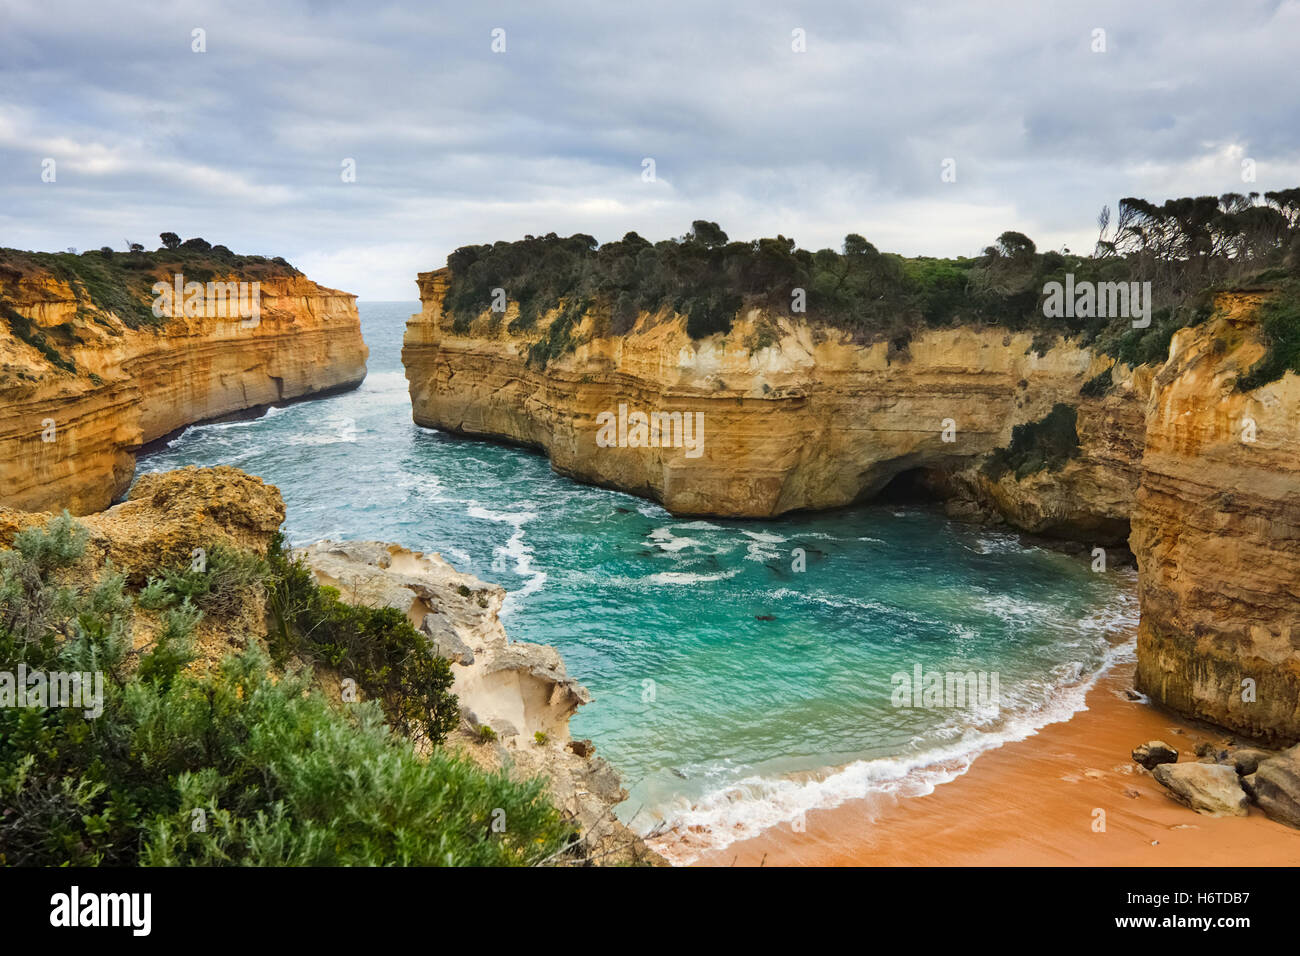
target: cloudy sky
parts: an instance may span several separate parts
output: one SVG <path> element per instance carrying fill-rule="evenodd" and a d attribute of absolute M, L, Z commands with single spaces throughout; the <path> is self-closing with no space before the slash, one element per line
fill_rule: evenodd
<path fill-rule="evenodd" d="M 906 254 L 973 255 L 1005 229 L 1023 230 L 1045 248 L 1091 249 L 1099 207 L 1131 194 L 1150 198 L 1300 186 L 1300 0 L 1147 0 L 935 2 L 565 2 L 350 3 L 321 0 L 222 2 L 0 0 L 0 246 L 52 250 L 141 242 L 151 249 L 164 229 L 252 253 L 284 256 L 319 282 L 372 299 L 414 299 L 414 274 L 439 266 L 457 245 L 536 234 L 586 232 L 605 242 L 633 229 L 654 240 L 683 233 L 694 218 L 717 220 L 734 239 L 783 233 L 809 248 L 838 247 L 845 233 L 859 231 L 882 249 Z M 1243 160 L 1254 160 L 1255 183 L 1243 182 Z M 41 180 L 46 159 L 55 160 L 55 182 Z M 355 182 L 343 181 L 348 159 L 355 161 Z M 504 31 L 504 52 L 492 50 L 497 29 Z M 207 52 L 193 51 L 200 28 Z M 942 179 L 950 158 L 956 181 Z"/>

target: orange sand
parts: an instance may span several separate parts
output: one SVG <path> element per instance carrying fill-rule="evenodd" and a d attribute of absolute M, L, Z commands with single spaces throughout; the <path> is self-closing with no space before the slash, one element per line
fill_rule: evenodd
<path fill-rule="evenodd" d="M 1133 667 L 1130 663 L 1104 676 L 1087 696 L 1088 709 L 1027 739 L 979 756 L 966 774 L 922 797 L 854 800 L 834 809 L 808 812 L 803 833 L 786 825 L 703 856 L 696 865 L 804 865 L 1255 866 L 1300 865 L 1300 832 L 1265 818 L 1255 807 L 1247 818 L 1217 818 L 1200 815 L 1172 800 L 1151 776 L 1131 762 L 1129 754 L 1137 744 L 1161 738 L 1180 751 L 1180 760 L 1193 760 L 1197 742 L 1226 740 L 1223 732 L 1185 722 L 1149 705 L 1127 700 L 1122 691 L 1132 685 Z M 1094 832 L 1094 809 L 1105 810 L 1105 832 Z"/>

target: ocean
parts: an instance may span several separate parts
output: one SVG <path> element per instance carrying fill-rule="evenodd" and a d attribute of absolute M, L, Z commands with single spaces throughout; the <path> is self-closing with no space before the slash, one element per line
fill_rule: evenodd
<path fill-rule="evenodd" d="M 405 323 L 417 302 L 362 302 L 362 331 L 371 350 L 368 378 L 357 391 L 269 410 L 263 417 L 194 427 L 139 461 L 138 474 L 192 465 L 233 465 L 279 486 L 287 505 L 286 535 L 295 546 L 326 538 L 384 540 L 442 554 L 453 566 L 508 589 L 503 619 L 511 639 L 553 644 L 594 697 L 571 721 L 574 737 L 588 737 L 620 773 L 631 795 L 618 812 L 637 829 L 691 830 L 693 850 L 673 848 L 674 862 L 689 862 L 693 853 L 799 819 L 804 811 L 876 792 L 920 795 L 963 772 L 980 753 L 1079 711 L 1087 689 L 1103 668 L 1131 654 L 1137 611 L 1135 574 L 1126 570 L 1091 571 L 1089 560 L 1022 544 L 1017 536 L 956 523 L 929 507 L 887 504 L 763 520 L 675 519 L 654 503 L 556 476 L 542 454 L 414 426 L 399 352 Z M 975 692 L 959 702 L 950 673 Z"/>

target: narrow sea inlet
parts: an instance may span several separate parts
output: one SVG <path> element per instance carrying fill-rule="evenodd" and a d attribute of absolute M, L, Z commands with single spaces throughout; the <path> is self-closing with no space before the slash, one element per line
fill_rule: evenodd
<path fill-rule="evenodd" d="M 457 438 L 413 425 L 399 354 L 405 321 L 419 303 L 360 303 L 371 372 L 360 390 L 274 410 L 259 419 L 195 427 L 139 463 L 140 473 L 197 465 L 234 465 L 281 488 L 288 510 L 287 535 L 295 546 L 324 538 L 383 540 L 441 554 L 458 568 L 509 589 L 504 621 L 511 638 L 553 644 L 596 699 L 572 720 L 574 737 L 589 737 L 620 772 L 631 794 L 619 814 L 643 831 L 665 822 L 674 829 L 664 851 L 677 862 L 767 827 L 795 822 L 803 811 L 879 791 L 917 795 L 962 772 L 979 753 L 1076 712 L 1091 681 L 1108 663 L 1128 653 L 1138 610 L 1131 571 L 1092 572 L 1088 561 L 1021 544 L 1016 536 L 954 523 L 928 508 L 880 505 L 761 521 L 677 520 L 656 505 L 620 493 L 582 486 L 552 473 L 544 456 L 514 448 Z M 912 692 L 911 683 L 950 673 L 983 675 L 982 691 L 959 701 Z"/>

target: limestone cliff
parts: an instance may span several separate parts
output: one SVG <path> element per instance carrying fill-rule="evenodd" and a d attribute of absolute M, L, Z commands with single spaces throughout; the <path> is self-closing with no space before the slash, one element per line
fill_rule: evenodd
<path fill-rule="evenodd" d="M 104 508 L 130 485 L 137 449 L 187 425 L 276 403 L 358 385 L 364 377 L 367 354 L 353 296 L 317 285 L 288 266 L 266 264 L 225 272 L 206 267 L 204 278 L 230 282 L 252 280 L 260 283 L 260 317 L 254 322 L 238 317 L 176 316 L 155 323 L 132 321 L 142 308 L 148 316 L 148 300 L 116 288 L 96 288 L 94 295 L 73 275 L 12 255 L 0 263 L 0 395 L 0 504 L 31 510 L 67 508 L 78 515 Z M 140 258 L 142 282 L 172 281 L 168 268 Z"/>
<path fill-rule="evenodd" d="M 907 472 L 958 517 L 1004 523 L 1014 528 L 1102 545 L 1129 543 L 1139 563 L 1141 610 L 1138 682 L 1154 699 L 1183 713 L 1274 741 L 1300 740 L 1300 378 L 1293 374 L 1244 394 L 1235 380 L 1263 354 L 1257 317 L 1261 294 L 1220 294 L 1210 320 L 1175 334 L 1167 361 L 1131 369 L 1065 340 L 1040 353 L 1028 335 L 963 326 L 917 332 L 904 352 L 754 310 L 737 317 L 731 333 L 693 342 L 673 314 L 641 315 L 628 335 L 608 336 L 606 318 L 588 313 L 572 335 L 576 345 L 543 367 L 526 359 L 555 316 L 546 316 L 525 336 L 508 334 L 512 312 L 454 323 L 442 308 L 450 276 L 443 270 L 420 275 L 422 310 L 409 321 L 403 351 L 416 423 L 461 433 L 505 439 L 545 449 L 558 473 L 658 499 L 674 513 L 766 517 L 801 508 L 827 508 L 868 498 Z M 990 451 L 1006 447 L 1013 426 L 1038 421 L 1059 402 L 1074 412 L 1077 447 L 1063 465 L 989 472 Z M 621 406 L 646 412 L 702 412 L 703 440 L 699 457 L 653 443 L 599 443 L 600 416 Z"/>
<path fill-rule="evenodd" d="M 1071 400 L 1076 402 L 1078 453 L 1059 468 L 1044 468 L 1022 476 L 1010 471 L 993 478 L 981 462 L 951 475 L 936 477 L 933 489 L 953 517 L 1006 525 L 1030 533 L 1105 546 L 1126 544 L 1129 537 L 1129 521 L 1140 476 L 1146 412 L 1150 397 L 1152 370 L 1148 367 L 1131 368 L 1119 364 L 1102 377 L 1110 383 L 1109 390 L 1102 396 L 1080 395 Z"/>
<path fill-rule="evenodd" d="M 1293 374 L 1247 393 L 1235 389 L 1235 379 L 1263 354 L 1254 319 L 1259 295 L 1221 295 L 1213 321 L 1175 335 L 1168 362 L 1156 374 L 1147 427 L 1141 479 L 1133 515 L 1132 547 L 1138 558 L 1141 606 L 1138 664 L 1138 687 L 1178 711 L 1275 742 L 1300 741 L 1300 415 L 1300 378 Z"/>
<path fill-rule="evenodd" d="M 554 314 L 544 317 L 525 338 L 507 332 L 516 307 L 512 302 L 503 317 L 485 313 L 460 332 L 442 308 L 449 278 L 446 269 L 420 275 L 422 310 L 407 325 L 403 354 L 417 424 L 545 448 L 556 471 L 585 482 L 614 487 L 658 500 L 673 513 L 763 517 L 799 509 L 832 508 L 872 497 L 900 473 L 925 468 L 946 476 L 963 471 L 1009 440 L 1012 426 L 1042 418 L 1057 402 L 1080 403 L 1080 387 L 1111 364 L 1082 347 L 1061 341 L 1040 354 L 1030 333 L 963 327 L 919 331 L 900 355 L 888 343 L 862 344 L 841 332 L 753 309 L 738 317 L 730 334 L 692 341 L 679 315 L 643 315 L 629 335 L 603 334 L 604 316 L 587 314 L 576 332 L 577 347 L 542 368 L 527 360 L 529 346 L 544 337 Z M 1094 453 L 1073 462 L 1067 502 L 1040 506 L 1058 517 L 1044 525 L 1126 526 L 1126 515 L 1119 505 L 1137 483 L 1131 462 L 1116 463 L 1129 453 L 1123 423 L 1135 415 L 1131 380 L 1111 400 L 1094 402 L 1084 417 L 1085 436 L 1098 439 Z M 697 448 L 650 433 L 645 444 L 619 421 L 621 406 L 627 415 L 665 413 L 702 426 Z M 600 426 L 612 418 L 617 422 L 613 443 Z M 771 339 L 767 347 L 753 347 L 760 334 Z"/>

